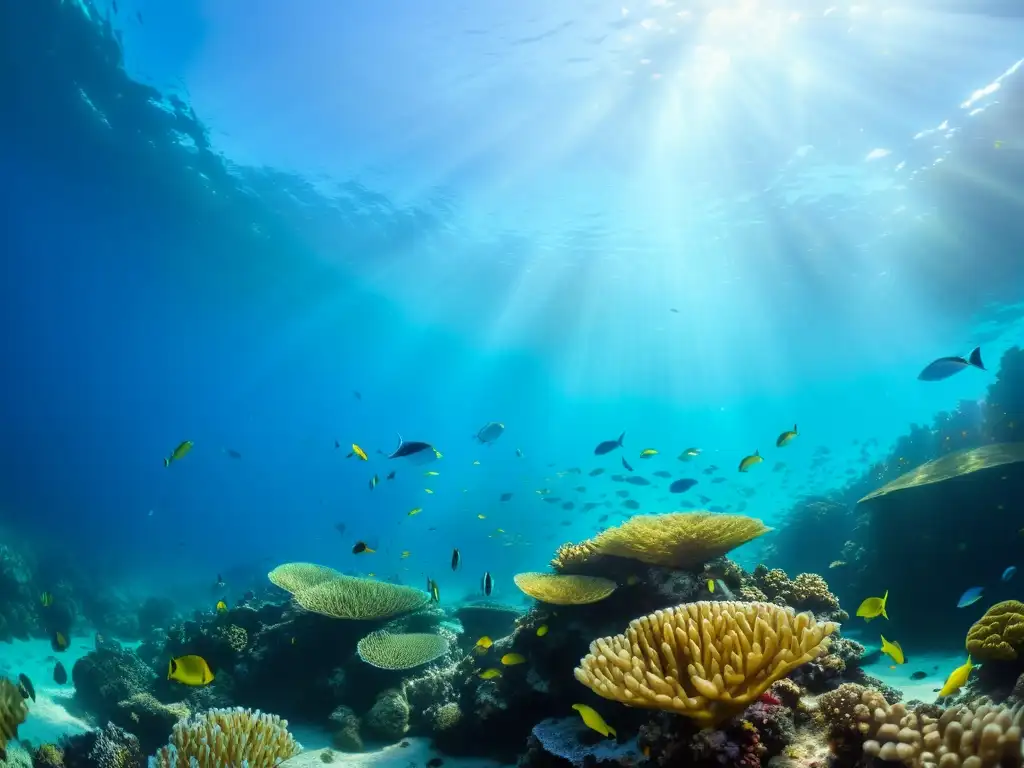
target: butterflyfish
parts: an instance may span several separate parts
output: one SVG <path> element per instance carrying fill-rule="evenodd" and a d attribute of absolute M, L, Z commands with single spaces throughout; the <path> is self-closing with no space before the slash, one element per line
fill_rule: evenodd
<path fill-rule="evenodd" d="M 492 647 L 493 643 L 492 639 L 488 636 L 485 635 L 478 639 L 474 646 L 478 652 L 483 652 Z"/>
<path fill-rule="evenodd" d="M 571 708 L 579 713 L 585 725 L 608 739 L 617 737 L 616 731 L 605 722 L 599 713 L 587 705 L 576 703 Z"/>
<path fill-rule="evenodd" d="M 749 468 L 763 462 L 763 459 L 760 455 L 757 449 L 754 453 L 743 458 L 739 464 L 738 469 L 739 472 L 747 472 Z"/>
<path fill-rule="evenodd" d="M 695 447 L 685 449 L 678 457 L 678 460 L 683 461 L 689 461 L 699 456 L 700 454 L 700 449 Z"/>
<path fill-rule="evenodd" d="M 219 613 L 223 613 L 227 612 L 228 608 L 226 603 L 222 599 L 216 603 L 215 609 Z"/>
<path fill-rule="evenodd" d="M 65 651 L 68 646 L 68 641 L 64 634 L 59 631 L 55 631 L 51 637 L 51 647 L 54 651 L 61 652 Z"/>
<path fill-rule="evenodd" d="M 776 441 L 776 447 L 784 447 L 790 443 L 798 434 L 797 425 L 794 423 L 793 429 L 782 432 L 778 437 Z"/>
<path fill-rule="evenodd" d="M 856 615 L 869 621 L 880 616 L 888 620 L 886 612 L 886 605 L 888 594 L 888 590 L 881 598 L 875 597 L 867 598 L 861 603 L 857 610 Z"/>
<path fill-rule="evenodd" d="M 175 680 L 189 686 L 205 686 L 213 681 L 214 675 L 204 658 L 197 655 L 185 655 L 169 661 L 167 680 Z"/>
<path fill-rule="evenodd" d="M 967 661 L 962 665 L 953 670 L 938 693 L 939 698 L 951 695 L 956 692 L 966 683 L 973 668 L 971 657 L 968 656 Z"/>
<path fill-rule="evenodd" d="M 66 669 L 60 661 L 56 661 L 53 672 L 53 680 L 59 685 L 63 685 L 67 683 L 68 677 Z"/>
<path fill-rule="evenodd" d="M 905 659 L 904 654 L 900 645 L 898 642 L 890 642 L 881 635 L 881 653 L 890 656 L 897 665 L 905 664 Z"/>
<path fill-rule="evenodd" d="M 164 466 L 169 467 L 172 462 L 182 459 L 193 447 L 193 442 L 189 440 L 185 440 L 174 449 L 168 457 L 164 458 Z"/>
<path fill-rule="evenodd" d="M 357 444 L 353 443 L 351 446 L 353 451 L 347 454 L 346 458 L 350 458 L 354 456 L 358 457 L 361 461 L 367 461 L 368 459 L 366 452 Z"/>

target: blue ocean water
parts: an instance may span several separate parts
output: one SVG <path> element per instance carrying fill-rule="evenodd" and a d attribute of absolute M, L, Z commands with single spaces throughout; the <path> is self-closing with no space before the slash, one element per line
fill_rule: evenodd
<path fill-rule="evenodd" d="M 166 594 L 182 608 L 209 607 L 219 575 L 231 600 L 262 585 L 275 564 L 302 559 L 418 586 L 434 578 L 446 598 L 477 597 L 484 572 L 494 576 L 496 598 L 519 603 L 512 575 L 545 568 L 556 547 L 626 517 L 612 479 L 623 457 L 647 475 L 659 470 L 700 481 L 680 499 L 662 481 L 629 490 L 643 513 L 712 506 L 780 524 L 799 497 L 836 490 L 882 457 L 910 424 L 983 397 L 992 375 L 973 370 L 934 384 L 916 380 L 927 362 L 981 345 L 991 368 L 1020 338 L 1023 314 L 1019 181 L 1023 164 L 1021 19 L 1012 6 L 914 2 L 891 5 L 672 2 L 379 3 L 202 1 L 174 3 L 37 1 L 2 4 L 2 140 L 4 396 L 0 401 L 0 508 L 4 541 L 29 553 L 42 583 L 69 581 L 131 600 Z M 399 436 L 436 445 L 444 457 L 424 468 L 386 459 Z M 473 437 L 490 420 L 506 426 L 493 446 Z M 593 447 L 624 432 L 624 448 L 599 458 Z M 741 476 L 735 465 L 757 449 L 766 463 Z M 162 461 L 184 439 L 195 448 L 167 468 Z M 735 554 L 745 566 L 758 563 L 761 541 Z M 774 439 L 795 423 L 801 434 L 782 450 Z M 676 459 L 689 446 L 702 450 L 693 463 Z M 345 458 L 356 443 L 369 459 Z M 727 480 L 712 485 L 710 464 Z M 360 540 L 376 552 L 352 554 Z"/>

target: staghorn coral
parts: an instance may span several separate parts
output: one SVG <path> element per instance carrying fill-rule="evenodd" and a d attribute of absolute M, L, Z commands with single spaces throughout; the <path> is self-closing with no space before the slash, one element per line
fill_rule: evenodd
<path fill-rule="evenodd" d="M 580 605 L 594 603 L 607 598 L 616 588 L 615 582 L 598 577 L 531 572 L 516 574 L 513 579 L 516 586 L 527 595 L 542 602 L 558 605 Z"/>
<path fill-rule="evenodd" d="M 287 730 L 287 722 L 276 716 L 240 708 L 230 709 L 212 709 L 175 724 L 173 728 L 170 743 L 160 749 L 150 763 L 151 768 L 219 768 L 226 765 L 242 765 L 244 761 L 250 768 L 269 768 L 301 752 L 301 747 Z"/>
<path fill-rule="evenodd" d="M 357 645 L 357 651 L 361 660 L 374 667 L 390 670 L 405 670 L 431 662 L 444 655 L 449 650 L 449 642 L 445 638 L 435 634 L 422 633 L 396 634 L 384 632 L 374 632 L 362 638 Z"/>
<path fill-rule="evenodd" d="M 586 566 L 594 557 L 613 556 L 660 566 L 685 570 L 692 569 L 762 535 L 771 530 L 757 519 L 741 515 L 704 512 L 677 512 L 661 515 L 637 515 L 614 527 L 606 529 L 590 540 L 574 545 L 561 546 L 552 565 L 557 571 L 564 572 Z"/>
<path fill-rule="evenodd" d="M 819 623 L 809 614 L 795 614 L 793 610 L 768 603 L 721 602 L 688 603 L 633 620 L 623 635 L 595 640 L 575 671 L 575 678 L 599 695 L 633 706 L 671 711 L 691 717 L 703 726 L 716 725 L 743 710 L 774 682 L 827 650 L 829 636 L 838 628 L 830 622 Z"/>
<path fill-rule="evenodd" d="M 301 590 L 306 589 L 336 578 L 344 578 L 341 573 L 329 567 L 308 563 L 297 562 L 280 565 L 268 573 L 268 579 L 275 585 L 293 594 Z"/>
<path fill-rule="evenodd" d="M 970 629 L 967 634 L 966 647 L 971 656 L 980 661 L 1012 661 L 1018 658 L 1019 651 L 1024 645 L 1024 603 L 1014 600 L 1008 600 L 993 605 L 985 613 Z"/>
<path fill-rule="evenodd" d="M 295 602 L 303 608 L 311 612 L 334 618 L 362 620 L 383 619 L 422 608 L 430 599 L 427 593 L 411 587 L 371 579 L 346 576 L 322 582 L 314 586 L 300 590 L 294 594 Z"/>
<path fill-rule="evenodd" d="M 402 690 L 388 689 L 379 694 L 374 704 L 365 717 L 363 723 L 367 730 L 373 735 L 388 741 L 397 741 L 409 730 L 410 706 Z"/>

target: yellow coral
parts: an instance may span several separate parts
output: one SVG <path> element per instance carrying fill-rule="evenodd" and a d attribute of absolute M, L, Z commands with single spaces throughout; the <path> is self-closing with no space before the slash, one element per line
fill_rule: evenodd
<path fill-rule="evenodd" d="M 635 560 L 648 564 L 681 569 L 692 569 L 762 535 L 771 530 L 757 519 L 741 515 L 703 512 L 678 512 L 661 515 L 636 515 L 618 526 L 607 529 L 588 541 L 575 545 L 564 545 L 560 547 L 553 564 L 558 571 L 566 571 L 582 565 L 593 556 L 612 556 Z"/>
<path fill-rule="evenodd" d="M 287 730 L 287 722 L 274 715 L 262 714 L 258 711 L 235 709 L 213 709 L 174 725 L 170 743 L 159 750 L 151 763 L 156 768 L 190 768 L 192 759 L 196 760 L 196 768 L 219 768 L 246 764 L 251 768 L 271 768 L 300 753 L 301 747 Z"/>
<path fill-rule="evenodd" d="M 381 619 L 416 610 L 426 604 L 430 598 L 426 592 L 410 587 L 372 579 L 341 576 L 298 591 L 294 594 L 294 601 L 306 610 L 333 618 L 362 620 Z"/>
<path fill-rule="evenodd" d="M 837 626 L 830 622 L 818 623 L 811 614 L 796 614 L 790 609 L 770 603 L 702 602 L 679 605 L 632 621 L 624 634 L 592 641 L 589 653 L 575 670 L 576 679 L 601 696 L 633 706 L 671 711 L 686 715 L 706 727 L 715 725 L 743 710 L 774 682 L 824 652 Z"/>
<path fill-rule="evenodd" d="M 433 727 L 435 731 L 443 731 L 455 727 L 461 721 L 462 713 L 460 706 L 457 702 L 447 702 L 434 708 L 432 717 Z"/>
<path fill-rule="evenodd" d="M 312 587 L 324 582 L 344 576 L 339 572 L 329 567 L 309 563 L 297 562 L 283 564 L 273 569 L 268 575 L 268 579 L 277 586 L 293 594 L 300 590 Z"/>
<path fill-rule="evenodd" d="M 609 596 L 617 588 L 614 581 L 598 577 L 528 572 L 515 575 L 513 581 L 522 592 L 542 602 L 558 605 L 578 605 L 595 603 Z"/>
<path fill-rule="evenodd" d="M 28 708 L 18 686 L 6 678 L 0 678 L 0 751 L 8 741 L 18 738 L 18 728 L 26 719 L 28 712 Z"/>
<path fill-rule="evenodd" d="M 967 650 L 977 661 L 1006 661 L 1018 659 L 1020 648 L 1024 647 L 1024 603 L 1012 600 L 997 603 L 989 608 L 986 612 L 968 631 L 966 643 Z"/>
<path fill-rule="evenodd" d="M 374 632 L 361 639 L 356 646 L 360 659 L 374 667 L 391 670 L 401 670 L 413 668 L 433 661 L 446 653 L 449 648 L 449 643 L 445 638 L 435 634 L 425 633 L 414 633 L 402 634 L 383 632 Z"/>

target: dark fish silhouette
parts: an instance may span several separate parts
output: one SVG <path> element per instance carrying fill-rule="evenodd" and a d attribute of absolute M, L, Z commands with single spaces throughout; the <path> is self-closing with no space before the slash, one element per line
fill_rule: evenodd
<path fill-rule="evenodd" d="M 640 486 L 648 486 L 652 484 L 645 478 L 641 476 L 633 476 L 625 479 L 625 482 L 633 485 Z"/>
<path fill-rule="evenodd" d="M 399 433 L 399 445 L 392 454 L 388 455 L 388 459 L 409 458 L 422 458 L 427 460 L 431 460 L 438 457 L 438 453 L 434 447 L 427 443 L 419 441 L 404 441 Z"/>
<path fill-rule="evenodd" d="M 626 461 L 625 457 L 622 457 L 621 462 L 623 467 L 630 472 L 634 471 L 632 466 Z"/>
<path fill-rule="evenodd" d="M 950 377 L 969 367 L 974 367 L 980 370 L 986 370 L 982 361 L 980 347 L 975 347 L 966 358 L 958 356 L 942 357 L 928 364 L 918 375 L 918 380 L 925 381 L 939 381 Z"/>
<path fill-rule="evenodd" d="M 595 477 L 600 475 L 606 471 L 602 468 L 595 468 L 588 473 L 590 477 Z"/>
<path fill-rule="evenodd" d="M 453 571 L 457 570 L 461 562 L 461 555 L 458 548 L 454 548 L 453 551 L 451 561 L 451 567 Z"/>
<path fill-rule="evenodd" d="M 53 673 L 53 678 L 56 683 L 60 685 L 66 684 L 68 677 L 66 669 L 60 661 L 56 661 Z"/>
<path fill-rule="evenodd" d="M 695 486 L 698 481 L 688 478 L 684 478 L 675 481 L 670 485 L 669 490 L 672 493 L 680 494 L 685 492 Z"/>
<path fill-rule="evenodd" d="M 228 449 L 224 449 L 224 453 L 233 459 L 240 459 L 242 458 L 241 454 L 237 451 L 232 449 Z"/>
<path fill-rule="evenodd" d="M 618 438 L 617 440 L 607 440 L 598 444 L 594 450 L 594 455 L 603 455 L 623 446 L 623 442 L 625 433 L 624 431 Z"/>
<path fill-rule="evenodd" d="M 500 501 L 505 502 L 509 501 L 512 497 L 513 493 L 509 492 L 505 492 L 500 495 Z"/>

